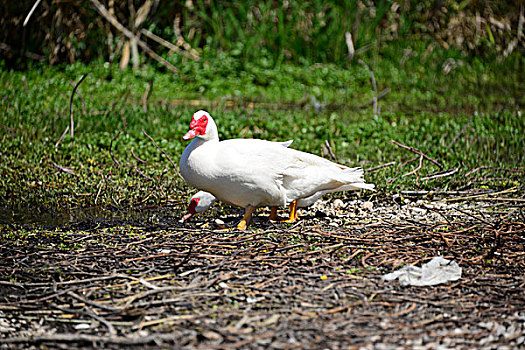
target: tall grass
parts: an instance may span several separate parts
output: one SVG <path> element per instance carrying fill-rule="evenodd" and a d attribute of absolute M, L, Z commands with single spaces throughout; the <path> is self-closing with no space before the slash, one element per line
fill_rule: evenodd
<path fill-rule="evenodd" d="M 284 61 L 305 62 L 341 63 L 346 60 L 345 32 L 350 32 L 358 54 L 389 45 L 393 42 L 423 40 L 432 43 L 433 47 L 455 48 L 467 55 L 487 56 L 495 54 L 506 57 L 513 51 L 524 51 L 525 41 L 519 40 L 524 28 L 519 14 L 523 11 L 520 1 L 489 2 L 483 1 L 422 0 L 392 1 L 387 0 L 363 1 L 309 0 L 305 1 L 239 0 L 222 1 L 214 0 L 188 0 L 190 1 L 155 2 L 141 26 L 174 43 L 180 39 L 174 27 L 175 22 L 184 37 L 194 48 L 226 52 L 235 57 L 248 61 L 265 57 L 270 59 L 270 65 Z M 96 12 L 90 2 L 81 0 L 42 2 L 25 28 L 21 25 L 34 1 L 20 0 L 15 6 L 9 2 L 0 2 L 0 51 L 11 63 L 18 56 L 46 60 L 53 64 L 62 62 L 89 61 L 102 58 L 107 61 L 118 60 L 122 52 L 123 35 Z M 144 0 L 105 2 L 118 20 L 131 31 L 134 26 L 133 13 L 144 4 Z M 169 56 L 167 49 L 143 37 L 160 55 Z"/>

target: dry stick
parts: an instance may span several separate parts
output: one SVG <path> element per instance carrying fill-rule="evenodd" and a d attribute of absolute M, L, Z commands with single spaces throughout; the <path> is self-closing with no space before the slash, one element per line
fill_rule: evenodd
<path fill-rule="evenodd" d="M 452 169 L 442 173 L 429 176 L 420 179 L 423 180 L 421 181 L 427 180 L 450 176 L 458 172 L 459 170 L 459 168 L 456 168 Z"/>
<path fill-rule="evenodd" d="M 85 100 L 84 100 L 82 95 L 80 91 L 78 89 L 76 92 L 81 101 L 82 111 L 82 112 L 84 116 L 86 115 L 86 111 Z M 70 85 L 73 87 L 75 86 L 75 82 L 71 80 L 69 80 Z"/>
<path fill-rule="evenodd" d="M 95 7 L 98 12 L 110 23 L 120 32 L 124 35 L 130 40 L 136 40 L 137 44 L 152 58 L 164 66 L 169 70 L 174 73 L 178 73 L 178 69 L 170 63 L 157 54 L 151 49 L 147 45 L 146 43 L 141 40 L 128 29 L 118 22 L 118 21 L 114 16 L 110 14 L 106 8 L 97 0 L 89 0 Z"/>
<path fill-rule="evenodd" d="M 148 162 L 140 158 L 136 155 L 135 154 L 133 149 L 132 147 L 131 152 L 132 156 L 138 161 L 143 164 L 148 165 Z"/>
<path fill-rule="evenodd" d="M 127 126 L 127 123 L 124 123 L 124 125 L 115 136 L 114 136 L 110 142 L 110 146 L 109 149 L 110 155 L 114 163 L 119 167 L 121 167 L 121 164 L 116 159 L 113 154 L 112 149 L 112 145 L 113 143 L 116 139 Z"/>
<path fill-rule="evenodd" d="M 472 214 L 459 209 L 455 207 L 452 207 L 452 209 L 456 210 L 466 215 L 475 219 L 492 227 L 493 227 L 493 224 L 479 217 Z"/>
<path fill-rule="evenodd" d="M 52 162 L 55 167 L 60 170 L 66 173 L 76 176 L 78 176 L 72 169 L 65 167 L 59 165 L 54 162 Z"/>
<path fill-rule="evenodd" d="M 70 97 L 70 136 L 73 137 L 74 137 L 74 127 L 73 108 L 73 99 L 76 91 L 78 87 L 89 73 L 85 73 L 80 79 L 76 85 L 75 85 Z"/>
<path fill-rule="evenodd" d="M 147 106 L 147 102 L 151 89 L 153 85 L 153 80 L 149 82 L 145 90 L 145 92 L 142 99 L 142 105 L 144 113 L 147 113 L 148 109 Z"/>
<path fill-rule="evenodd" d="M 493 167 L 487 166 L 480 166 L 480 167 L 470 170 L 466 175 L 465 173 L 465 177 L 468 177 L 474 173 L 482 169 L 489 169 Z"/>
<path fill-rule="evenodd" d="M 171 163 L 175 169 L 179 177 L 184 180 L 182 176 L 179 171 L 178 167 L 177 166 L 173 161 L 169 155 L 162 149 L 161 149 L 152 137 L 146 133 L 144 129 L 142 129 L 143 134 L 149 138 L 157 148 L 158 149 L 166 156 Z"/>
<path fill-rule="evenodd" d="M 439 162 L 428 156 L 421 151 L 412 147 L 406 146 L 394 140 L 391 140 L 391 142 L 400 147 L 408 150 L 414 153 L 424 157 L 426 159 L 430 161 L 436 165 L 441 168 L 443 167 Z"/>
<path fill-rule="evenodd" d="M 421 169 L 423 160 L 424 158 L 422 154 L 421 154 L 419 158 L 419 163 L 417 167 L 408 173 L 407 173 L 401 176 L 404 177 L 415 174 L 416 173 Z"/>
<path fill-rule="evenodd" d="M 42 0 L 37 0 L 34 4 L 30 11 L 26 17 L 23 23 L 23 27 L 25 27 L 27 24 L 34 11 L 35 11 L 37 7 L 41 1 Z"/>
<path fill-rule="evenodd" d="M 55 148 L 57 148 L 61 142 L 62 141 L 69 130 L 69 126 L 66 127 L 66 128 L 59 139 L 55 145 Z"/>
<path fill-rule="evenodd" d="M 140 32 L 149 38 L 164 46 L 169 49 L 169 50 L 177 53 L 187 58 L 194 60 L 196 60 L 194 56 L 182 50 L 181 50 L 176 46 L 162 38 L 147 30 L 143 28 Z"/>
<path fill-rule="evenodd" d="M 77 294 L 72 291 L 70 291 L 66 293 L 66 294 L 73 298 L 78 300 L 84 303 L 84 304 L 93 306 L 100 309 L 108 311 L 115 312 L 121 311 L 121 308 L 118 308 L 112 307 L 97 303 L 81 296 Z"/>
<path fill-rule="evenodd" d="M 59 306 L 60 305 L 53 305 L 53 307 L 57 309 L 67 313 L 74 314 L 86 315 L 93 318 L 98 321 L 104 324 L 108 329 L 109 333 L 114 337 L 117 333 L 113 325 L 104 318 L 100 316 L 95 314 L 88 309 L 87 305 L 85 306 L 86 310 L 87 311 L 75 310 L 71 309 Z"/>
<path fill-rule="evenodd" d="M 417 160 L 420 158 L 417 156 L 413 158 L 402 163 L 398 166 L 398 169 L 400 169 L 404 167 L 410 163 L 412 163 L 412 162 Z"/>
<path fill-rule="evenodd" d="M 374 171 L 387 167 L 395 165 L 397 163 L 394 161 L 387 163 L 374 167 L 368 169 L 364 169 L 364 172 L 370 172 Z"/>
<path fill-rule="evenodd" d="M 359 59 L 358 58 L 358 63 L 359 63 L 364 66 L 364 67 L 367 71 L 369 73 L 373 89 L 374 89 L 374 93 L 375 95 L 373 99 L 374 113 L 375 115 L 379 115 L 378 98 L 377 86 L 373 71 L 369 68 L 369 67 L 363 60 Z"/>
<path fill-rule="evenodd" d="M 348 50 L 348 59 L 351 60 L 353 59 L 355 53 L 355 49 L 353 43 L 352 36 L 350 32 L 346 32 L 345 35 L 345 39 Z"/>
<path fill-rule="evenodd" d="M 194 49 L 193 49 L 189 43 L 187 43 L 182 34 L 180 28 L 181 17 L 178 15 L 176 15 L 174 21 L 173 27 L 175 36 L 177 37 L 177 45 L 184 47 L 184 49 L 188 51 L 190 55 L 192 55 L 196 61 L 200 60 L 200 57 L 198 52 Z M 169 52 L 168 55 L 170 54 Z"/>
<path fill-rule="evenodd" d="M 154 181 L 154 179 L 144 174 L 137 166 L 133 166 L 133 169 L 140 175 L 146 179 L 150 181 Z"/>
<path fill-rule="evenodd" d="M 331 148 L 330 144 L 327 139 L 326 141 L 325 139 L 325 144 L 326 148 L 328 151 L 332 159 L 333 160 L 337 162 L 337 159 L 334 153 Z"/>
<path fill-rule="evenodd" d="M 378 101 L 392 91 L 391 90 L 390 88 L 389 88 L 387 88 L 383 90 L 377 95 L 377 102 Z M 375 96 L 371 101 L 368 102 L 363 105 L 362 105 L 358 108 L 363 108 L 374 104 L 374 101 L 376 98 Z"/>

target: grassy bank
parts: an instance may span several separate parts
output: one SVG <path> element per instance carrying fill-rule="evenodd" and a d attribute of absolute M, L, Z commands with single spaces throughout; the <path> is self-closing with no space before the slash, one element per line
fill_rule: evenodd
<path fill-rule="evenodd" d="M 366 173 L 367 180 L 376 183 L 381 194 L 389 194 L 408 189 L 432 189 L 436 190 L 523 187 L 525 127 L 523 112 L 524 59 L 516 54 L 503 62 L 468 59 L 453 51 L 425 50 L 424 44 L 386 48 L 363 58 L 375 75 L 378 93 L 387 93 L 379 100 L 380 114 L 374 115 L 371 102 L 374 95 L 369 74 L 363 65 L 354 61 L 339 65 L 310 63 L 280 63 L 264 55 L 250 63 L 228 54 L 206 51 L 201 62 L 183 61 L 173 56 L 172 61 L 182 72 L 177 76 L 147 66 L 135 73 L 104 62 L 53 67 L 35 66 L 21 73 L 2 68 L 0 75 L 1 172 L 0 189 L 0 206 L 12 208 L 28 206 L 45 210 L 96 206 L 120 208 L 134 208 L 152 205 L 172 205 L 179 210 L 191 191 L 178 177 L 171 163 L 142 131 L 146 131 L 176 163 L 185 146 L 181 139 L 195 110 L 205 108 L 216 117 L 221 138 L 243 137 L 276 140 L 294 139 L 293 147 L 310 152 L 330 157 L 324 144 L 326 139 L 338 162 L 367 169 L 395 161 L 396 165 Z M 70 122 L 69 101 L 73 86 L 84 73 L 90 73 L 81 84 L 73 101 L 74 137 L 68 134 L 58 142 Z M 391 140 L 416 148 L 440 163 L 441 168 L 425 159 L 416 175 L 402 176 L 417 167 L 419 156 L 394 144 Z M 428 180 L 421 179 L 457 167 L 457 172 L 452 175 Z"/>

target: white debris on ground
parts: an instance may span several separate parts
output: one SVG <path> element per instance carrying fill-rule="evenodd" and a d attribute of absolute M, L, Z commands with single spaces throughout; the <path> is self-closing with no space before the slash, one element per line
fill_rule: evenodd
<path fill-rule="evenodd" d="M 310 208 L 303 208 L 299 210 L 299 217 L 313 216 L 313 220 L 324 222 L 334 225 L 334 223 L 341 226 L 372 223 L 377 223 L 385 220 L 391 222 L 408 221 L 415 221 L 426 224 L 439 222 L 461 220 L 461 221 L 482 220 L 489 221 L 498 220 L 503 216 L 518 216 L 517 208 L 503 206 L 499 203 L 483 202 L 467 202 L 447 203 L 443 201 L 419 200 L 414 201 L 407 199 L 394 197 L 392 201 L 375 201 L 352 200 L 344 202 L 340 199 L 322 199 L 318 201 Z"/>
<path fill-rule="evenodd" d="M 385 275 L 382 278 L 387 281 L 392 281 L 398 279 L 401 285 L 420 286 L 431 286 L 457 280 L 461 278 L 462 270 L 457 263 L 439 256 L 436 256 L 429 262 L 420 267 L 414 266 L 405 266 L 400 269 Z"/>

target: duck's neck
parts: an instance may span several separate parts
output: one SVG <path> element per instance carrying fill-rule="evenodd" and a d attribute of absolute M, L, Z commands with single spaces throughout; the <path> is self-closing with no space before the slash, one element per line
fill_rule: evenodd
<path fill-rule="evenodd" d="M 188 148 L 192 150 L 197 148 L 205 144 L 209 144 L 219 142 L 219 138 L 217 137 L 200 137 L 198 136 L 192 141 L 188 147 Z M 208 134 L 207 136 L 212 136 Z"/>

